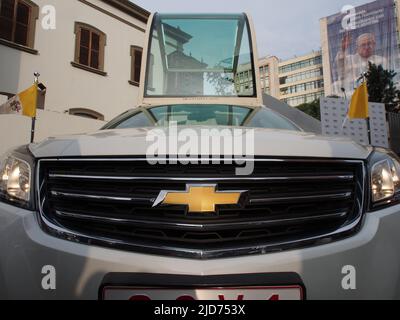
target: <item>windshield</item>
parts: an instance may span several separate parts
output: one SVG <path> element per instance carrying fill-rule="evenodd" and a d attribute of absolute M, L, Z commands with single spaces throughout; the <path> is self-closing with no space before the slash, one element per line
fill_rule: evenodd
<path fill-rule="evenodd" d="M 180 15 L 156 14 L 153 21 L 146 75 L 145 96 L 150 97 L 196 97 L 200 96 L 229 97 L 254 97 L 256 93 L 254 71 L 252 60 L 252 52 L 248 22 L 245 14 L 235 15 Z"/>
<path fill-rule="evenodd" d="M 173 105 L 171 106 L 160 106 L 146 109 L 136 110 L 123 114 L 110 122 L 102 129 L 115 129 L 136 128 L 158 126 L 165 127 L 173 122 L 180 126 L 194 126 L 198 125 L 211 126 L 233 126 L 276 129 L 300 131 L 292 122 L 267 108 L 261 107 L 256 109 L 238 106 L 224 105 Z"/>

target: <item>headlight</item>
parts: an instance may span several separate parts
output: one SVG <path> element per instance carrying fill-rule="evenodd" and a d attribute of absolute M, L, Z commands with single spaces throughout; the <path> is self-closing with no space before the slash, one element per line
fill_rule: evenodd
<path fill-rule="evenodd" d="M 400 164 L 398 158 L 392 153 L 380 150 L 372 155 L 370 167 L 371 169 L 370 175 L 371 179 L 371 196 L 373 207 L 382 204 L 389 204 L 400 200 Z"/>
<path fill-rule="evenodd" d="M 34 166 L 32 157 L 26 147 L 22 147 L 12 152 L 5 155 L 0 161 L 0 201 L 4 201 L 25 207 L 31 207 L 33 198 L 32 179 L 33 166 Z"/>

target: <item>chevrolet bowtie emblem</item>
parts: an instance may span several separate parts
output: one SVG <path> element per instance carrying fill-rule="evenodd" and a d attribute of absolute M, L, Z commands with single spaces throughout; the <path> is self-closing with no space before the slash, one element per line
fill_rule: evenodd
<path fill-rule="evenodd" d="M 240 198 L 245 191 L 217 191 L 217 185 L 187 185 L 187 191 L 161 191 L 158 197 L 154 203 L 153 207 L 160 205 L 184 205 L 188 206 L 188 213 L 212 213 L 216 212 L 216 205 L 235 205 L 239 204 Z"/>

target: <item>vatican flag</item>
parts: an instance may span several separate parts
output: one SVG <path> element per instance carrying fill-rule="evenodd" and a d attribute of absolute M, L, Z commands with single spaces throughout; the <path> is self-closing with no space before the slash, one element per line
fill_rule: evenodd
<path fill-rule="evenodd" d="M 351 120 L 356 119 L 365 119 L 369 118 L 368 95 L 367 85 L 365 81 L 355 90 L 355 91 L 352 97 L 348 114 L 348 118 Z"/>
<path fill-rule="evenodd" d="M 18 94 L 7 101 L 7 102 L 0 106 L 0 114 L 18 114 L 34 118 L 36 117 L 37 102 L 38 94 L 38 86 L 36 83 L 26 90 Z"/>

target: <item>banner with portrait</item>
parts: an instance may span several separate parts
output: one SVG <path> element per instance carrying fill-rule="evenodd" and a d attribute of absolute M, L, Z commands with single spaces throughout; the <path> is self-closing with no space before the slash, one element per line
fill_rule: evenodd
<path fill-rule="evenodd" d="M 357 81 L 362 73 L 367 71 L 369 62 L 380 65 L 385 69 L 399 71 L 399 51 L 397 33 L 397 20 L 394 0 L 379 0 L 357 7 L 346 6 L 341 13 L 331 16 L 327 18 L 328 40 L 332 88 L 332 94 L 340 96 L 344 88 L 348 95 L 352 94 L 357 86 Z"/>

